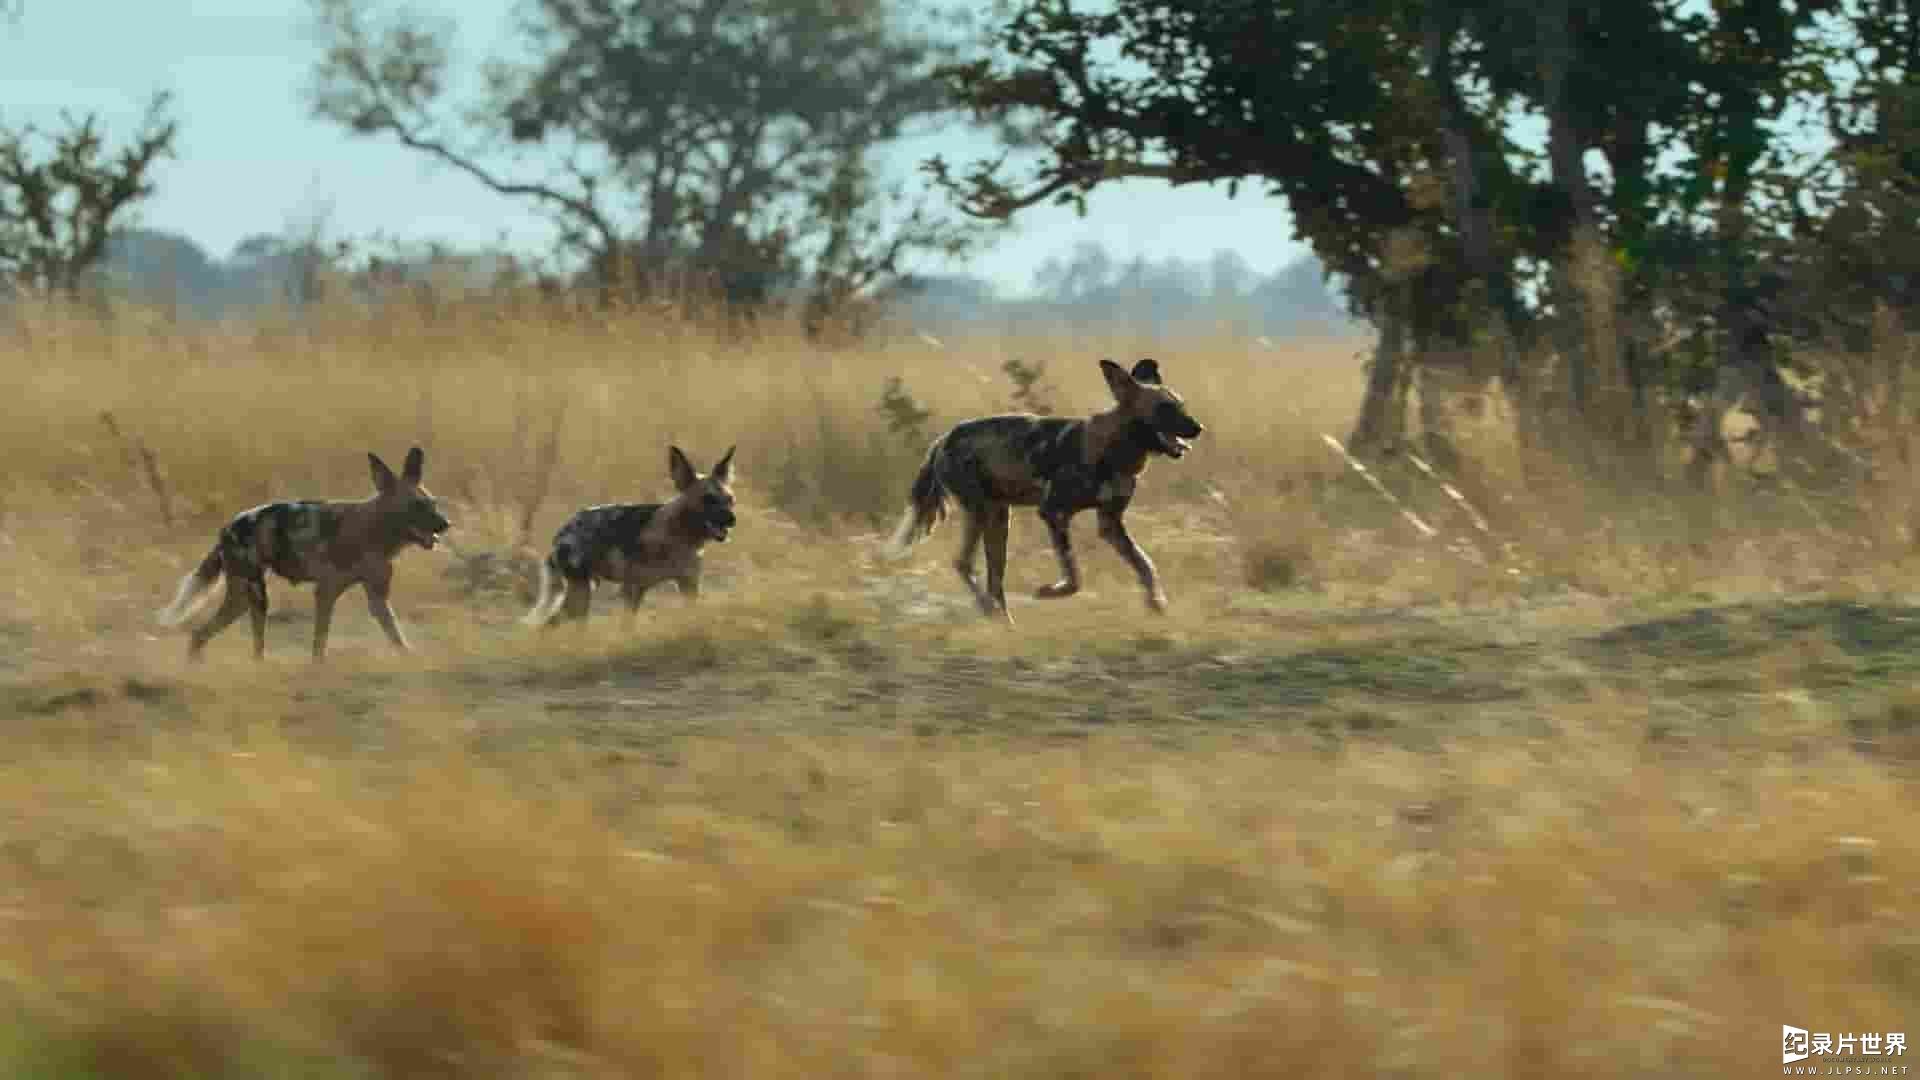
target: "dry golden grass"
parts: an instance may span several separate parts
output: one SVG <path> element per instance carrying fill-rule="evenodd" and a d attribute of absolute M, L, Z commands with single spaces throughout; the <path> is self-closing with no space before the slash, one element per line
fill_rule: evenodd
<path fill-rule="evenodd" d="M 1526 475 L 1494 431 L 1474 433 L 1496 505 L 1496 559 L 1471 547 L 1464 513 L 1414 473 L 1382 477 L 1444 535 L 1424 542 L 1319 441 L 1346 431 L 1359 390 L 1358 345 L 1032 341 L 814 351 L 775 331 L 740 343 L 641 316 L 584 324 L 473 310 L 434 318 L 341 316 L 322 330 L 103 328 L 48 314 L 0 359 L 8 422 L 0 434 L 0 701 L 12 722 L 0 769 L 0 1064 L 19 1076 L 875 1076 L 1610 1075 L 1654 1068 L 1711 1077 L 1771 1068 L 1778 1027 L 1902 1032 L 1920 999 L 1920 844 L 1898 825 L 1914 810 L 1920 613 L 1903 602 L 1909 505 L 1893 478 L 1865 512 L 1810 498 L 1638 501 Z M 1097 357 L 1155 355 L 1210 430 L 1194 456 L 1150 471 L 1133 518 L 1168 582 L 1175 614 L 1149 621 L 1126 569 L 1081 526 L 1089 591 L 1057 604 L 1023 600 L 1053 569 L 1037 524 L 1015 524 L 1013 631 L 973 616 L 949 570 L 951 527 L 901 567 L 875 562 L 870 545 L 901 508 L 921 447 L 889 430 L 877 402 L 890 375 L 945 423 L 1008 405 L 1003 360 L 1044 361 L 1063 413 L 1101 405 Z M 193 669 L 149 618 L 228 514 L 270 498 L 365 491 L 367 448 L 394 460 L 417 440 L 458 525 L 454 552 L 402 555 L 394 604 L 420 651 L 394 658 L 360 610 L 342 608 L 329 665 L 306 664 L 309 596 L 276 583 L 267 663 L 250 663 L 240 626 Z M 525 635 L 520 524 L 556 416 L 559 465 L 532 520 L 536 548 L 574 506 L 661 494 L 669 441 L 706 463 L 737 441 L 743 527 L 709 556 L 709 595 L 694 609 L 665 594 L 632 625 L 606 611 L 581 633 Z M 132 440 L 157 462 L 171 525 Z"/>
<path fill-rule="evenodd" d="M 8 904 L 0 939 L 8 992 L 36 1025 L 18 1060 L 129 1075 L 265 1071 L 262 1062 L 310 1061 L 389 1075 L 1258 1075 L 1321 1067 L 1341 1075 L 1586 1074 L 1659 1069 L 1727 1076 L 1767 1063 L 1779 1022 L 1902 1031 L 1913 1000 L 1912 882 L 1920 845 L 1890 825 L 1913 811 L 1911 795 L 1882 771 L 1836 753 L 1793 766 L 1749 761 L 1661 764 L 1600 740 L 1549 756 L 1521 745 L 1315 757 L 1285 738 L 1167 748 L 1120 738 L 1045 750 L 987 741 L 929 745 L 876 733 L 855 739 L 723 739 L 691 747 L 669 765 L 579 762 L 560 750 L 494 767 L 430 745 L 324 758 L 269 736 L 168 739 L 134 753 L 37 754 L 0 769 Z"/>

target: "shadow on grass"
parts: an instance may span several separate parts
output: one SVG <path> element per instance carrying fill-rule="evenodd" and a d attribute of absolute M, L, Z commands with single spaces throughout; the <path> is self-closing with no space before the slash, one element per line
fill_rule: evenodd
<path fill-rule="evenodd" d="M 1745 604 L 1695 609 L 1670 616 L 1626 625 L 1575 641 L 1572 651 L 1586 660 L 1616 666 L 1630 666 L 1638 662 L 1653 662 L 1668 666 L 1703 665 L 1754 659 L 1796 642 L 1829 643 L 1845 660 L 1812 665 L 1835 677 L 1885 677 L 1920 672 L 1920 607 L 1826 600 L 1775 605 Z"/>
<path fill-rule="evenodd" d="M 488 738 L 548 737 L 564 729 L 598 742 L 755 728 L 820 731 L 911 727 L 924 733 L 1074 734 L 1094 728 L 1312 730 L 1315 718 L 1358 731 L 1379 727 L 1372 718 L 1417 709 L 1473 723 L 1478 709 L 1585 701 L 1596 684 L 1645 689 L 1657 675 L 1657 696 L 1706 709 L 1785 686 L 1859 704 L 1920 675 L 1920 607 L 1831 601 L 1703 607 L 1575 636 L 1507 644 L 1490 642 L 1466 624 L 1453 631 L 1419 623 L 1366 640 L 1288 649 L 1282 641 L 1194 641 L 1156 632 L 1034 645 L 1010 657 L 982 655 L 942 637 L 889 636 L 859 613 L 819 598 L 779 617 L 745 610 L 581 639 L 577 646 L 502 650 L 440 667 L 344 669 L 241 690 L 155 677 L 72 671 L 0 684 L 0 705 L 40 737 L 95 740 L 234 715 L 236 706 L 293 732 L 335 741 L 378 740 L 393 711 L 430 700 L 453 713 L 483 715 Z"/>

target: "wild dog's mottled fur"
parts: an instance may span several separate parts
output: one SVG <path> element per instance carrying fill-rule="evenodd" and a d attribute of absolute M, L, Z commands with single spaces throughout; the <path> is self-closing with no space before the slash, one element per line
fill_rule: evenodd
<path fill-rule="evenodd" d="M 951 497 L 965 511 L 965 531 L 954 567 L 984 613 L 1009 618 L 1004 593 L 1004 573 L 1011 506 L 1035 506 L 1048 529 L 1064 577 L 1036 592 L 1043 599 L 1076 594 L 1081 584 L 1068 530 L 1073 515 L 1090 508 L 1098 513 L 1100 535 L 1126 559 L 1140 581 L 1151 609 L 1163 613 L 1166 603 L 1153 562 L 1128 534 L 1122 519 L 1151 454 L 1178 459 L 1204 428 L 1186 411 L 1182 397 L 1161 383 L 1157 362 L 1143 358 L 1131 372 L 1106 359 L 1099 363 L 1117 405 L 1083 420 L 1019 414 L 992 416 L 961 422 L 933 443 L 911 489 L 911 503 L 892 539 L 889 554 L 899 558 L 934 529 Z M 988 582 L 983 590 L 974 577 L 975 550 L 985 540 Z"/>
<path fill-rule="evenodd" d="M 174 627 L 190 617 L 223 574 L 228 582 L 224 602 L 215 615 L 191 634 L 188 658 L 197 659 L 207 643 L 245 612 L 251 616 L 255 658 L 263 657 L 268 606 L 265 575 L 270 571 L 295 584 L 316 584 L 313 653 L 316 661 L 324 656 L 333 607 L 342 593 L 357 584 L 365 587 L 369 610 L 395 647 L 407 652 L 408 645 L 388 602 L 395 556 L 410 543 L 431 550 L 450 525 L 421 481 L 425 454 L 417 447 L 410 449 L 399 477 L 376 455 L 368 453 L 376 494 L 362 501 L 291 501 L 270 503 L 241 512 L 227 524 L 197 568 L 182 580 L 173 601 L 157 615 L 161 624 Z"/>
<path fill-rule="evenodd" d="M 637 610 L 647 588 L 672 579 L 689 601 L 697 597 L 701 573 L 701 550 L 708 541 L 724 542 L 735 523 L 731 465 L 735 449 L 730 448 L 708 476 L 701 476 L 678 446 L 669 448 L 669 472 L 678 494 L 664 504 L 605 504 L 583 509 L 570 518 L 555 535 L 552 551 L 542 563 L 538 595 L 523 622 L 534 627 L 585 618 L 589 614 L 593 581 L 619 582 L 629 613 Z"/>

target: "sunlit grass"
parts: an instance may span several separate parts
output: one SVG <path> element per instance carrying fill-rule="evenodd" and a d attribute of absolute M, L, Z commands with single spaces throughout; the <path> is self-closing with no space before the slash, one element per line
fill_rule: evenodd
<path fill-rule="evenodd" d="M 1920 841 L 1910 840 L 1920 634 L 1900 477 L 1855 501 L 1601 494 L 1524 460 L 1496 425 L 1470 429 L 1491 540 L 1428 480 L 1389 470 L 1383 480 L 1442 535 L 1427 541 L 1320 441 L 1346 432 L 1360 392 L 1360 344 L 1031 340 L 814 350 L 779 330 L 741 342 L 641 316 L 567 322 L 478 312 L 339 320 L 315 330 L 100 327 L 46 314 L 0 360 L 0 707 L 11 720 L 0 772 L 0 1067 L 17 1076 L 896 1076 L 1595 1075 L 1655 1069 L 1713 1077 L 1771 1069 L 1778 1026 L 1900 1032 L 1914 1013 Z M 1045 361 L 1063 413 L 1103 406 L 1097 358 L 1154 356 L 1209 429 L 1194 455 L 1150 469 L 1129 519 L 1173 596 L 1172 616 L 1150 619 L 1128 570 L 1081 524 L 1087 592 L 1067 602 L 1029 598 L 1055 571 L 1038 521 L 1017 515 L 1010 566 L 1013 630 L 973 613 L 951 571 L 951 525 L 903 565 L 874 558 L 924 448 L 890 429 L 878 403 L 890 375 L 944 424 L 1011 404 L 1004 360 Z M 419 650 L 392 656 L 354 597 L 340 607 L 329 664 L 307 663 L 310 593 L 274 583 L 268 661 L 255 665 L 237 627 L 195 668 L 150 618 L 229 514 L 269 498 L 365 492 L 367 449 L 394 461 L 416 441 L 457 525 L 451 552 L 402 554 L 393 603 Z M 604 595 L 585 629 L 525 632 L 526 561 L 578 505 L 664 495 L 669 442 L 706 464 L 737 443 L 742 527 L 710 552 L 699 606 L 662 589 L 630 623 Z M 547 432 L 558 431 L 558 468 L 536 475 Z"/>

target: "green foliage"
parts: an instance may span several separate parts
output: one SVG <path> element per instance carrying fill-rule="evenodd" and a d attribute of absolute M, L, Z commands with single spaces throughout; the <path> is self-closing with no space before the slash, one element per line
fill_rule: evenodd
<path fill-rule="evenodd" d="M 1536 405 L 1577 415 L 1603 400 L 1649 409 L 1641 390 L 1698 385 L 1697 364 L 1777 367 L 1772 340 L 1811 332 L 1840 312 L 1828 302 L 1849 289 L 1885 301 L 1908 268 L 1874 246 L 1912 234 L 1920 140 L 1908 99 L 1920 54 L 1912 0 L 1760 0 L 1711 6 L 1656 0 L 1603 5 L 1309 1 L 1275 5 L 1119 0 L 1098 9 L 1022 0 L 1002 20 L 993 50 L 941 72 L 961 101 L 986 116 L 1020 121 L 1042 151 L 1023 174 L 1004 157 L 961 168 L 935 157 L 924 167 L 969 213 L 997 221 L 1042 203 L 1078 205 L 1099 185 L 1141 177 L 1177 184 L 1257 183 L 1288 202 L 1298 233 L 1343 282 L 1355 312 L 1394 328 L 1414 357 L 1499 349 L 1492 327 L 1510 334 L 1516 355 L 1556 353 L 1569 369 L 1527 388 Z M 1827 106 L 1846 113 L 1829 123 L 1841 152 L 1821 158 L 1807 151 L 1807 124 Z M 1690 356 L 1648 346 L 1702 322 L 1717 324 Z M 1516 120 L 1545 120 L 1545 147 L 1518 138 Z M 1641 428 L 1603 421 L 1593 431 L 1610 439 Z M 1383 378 L 1371 392 L 1389 396 L 1396 381 Z M 1822 293 L 1818 274 L 1842 288 Z"/>
<path fill-rule="evenodd" d="M 1372 310 L 1385 283 L 1420 270 L 1385 258 L 1393 236 L 1413 236 L 1429 251 L 1441 251 L 1446 215 L 1419 178 L 1435 174 L 1438 158 L 1431 101 L 1417 92 L 1418 62 L 1391 7 L 1313 2 L 1295 5 L 1148 4 L 1141 0 L 1122 0 L 1114 14 L 1080 14 L 1042 2 L 1019 7 L 995 42 L 1007 61 L 981 60 L 948 68 L 944 74 L 964 103 L 987 112 L 1031 115 L 1048 152 L 1035 173 L 1022 180 L 1007 179 L 999 162 L 979 165 L 962 176 L 937 157 L 926 166 L 972 213 L 998 219 L 1039 203 L 1076 204 L 1100 184 L 1127 178 L 1156 178 L 1175 184 L 1256 181 L 1288 200 L 1300 232 L 1327 265 L 1350 280 L 1357 308 Z M 1130 60 L 1125 66 L 1101 61 L 1115 47 Z"/>
<path fill-rule="evenodd" d="M 925 446 L 929 440 L 928 424 L 933 415 L 932 411 L 922 406 L 906 388 L 900 376 L 889 376 L 884 382 L 878 410 L 886 421 L 889 431 L 898 436 L 911 447 L 917 450 Z"/>
<path fill-rule="evenodd" d="M 757 304 L 794 285 L 806 292 L 810 321 L 817 324 L 864 291 L 897 275 L 903 258 L 916 251 L 958 252 L 981 231 L 907 202 L 903 189 L 885 183 L 877 163 L 882 149 L 948 114 L 951 105 L 929 75 L 959 28 L 913 16 L 883 0 L 731 0 L 663 4 L 624 0 L 536 0 L 519 22 L 522 61 L 490 60 L 483 100 L 462 119 L 447 113 L 447 85 L 455 79 L 450 28 L 415 19 L 374 25 L 362 0 L 312 0 L 328 47 L 316 74 L 314 105 L 318 113 L 361 135 L 384 135 L 462 171 L 501 194 L 534 200 L 552 212 L 568 251 L 585 260 L 594 279 L 719 292 L 732 301 Z M 487 147 L 529 151 L 564 164 L 557 179 L 511 179 Z"/>
<path fill-rule="evenodd" d="M 131 142 L 116 152 L 109 150 L 94 114 L 77 119 L 68 115 L 64 130 L 49 134 L 28 126 L 16 132 L 0 132 L 0 289 L 39 293 L 74 293 L 104 255 L 116 219 L 155 190 L 150 174 L 158 160 L 173 153 L 177 124 L 169 115 L 170 97 L 161 93 L 152 99 L 145 120 Z"/>
<path fill-rule="evenodd" d="M 1824 27 L 1822 118 L 1833 143 L 1833 152 L 1811 169 L 1801 195 L 1810 212 L 1796 225 L 1814 237 L 1802 253 L 1807 280 L 1803 290 L 1825 298 L 1841 336 L 1856 351 L 1871 349 L 1880 307 L 1912 313 L 1912 283 L 1920 271 L 1920 116 L 1920 6 L 1909 0 L 1855 0 L 1826 15 Z"/>

